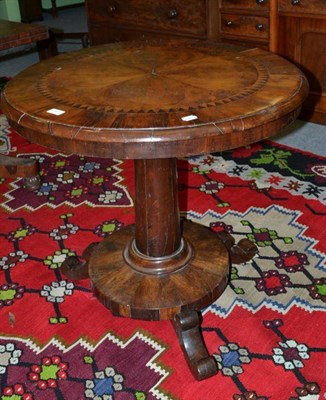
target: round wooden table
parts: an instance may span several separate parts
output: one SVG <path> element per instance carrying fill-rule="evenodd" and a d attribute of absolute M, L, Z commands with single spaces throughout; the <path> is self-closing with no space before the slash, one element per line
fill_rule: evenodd
<path fill-rule="evenodd" d="M 235 244 L 230 237 L 219 237 L 204 227 L 190 222 L 180 225 L 177 189 L 176 158 L 225 150 L 245 145 L 268 137 L 295 120 L 308 91 L 306 79 L 296 67 L 278 56 L 259 49 L 246 49 L 202 42 L 160 42 L 124 43 L 101 46 L 59 56 L 29 68 L 12 80 L 6 87 L 2 95 L 2 107 L 11 125 L 28 140 L 60 151 L 98 157 L 135 159 L 135 225 L 124 228 L 99 244 L 88 247 L 83 256 L 87 263 L 71 260 L 62 267 L 69 277 L 82 277 L 87 267 L 96 295 L 114 314 L 128 317 L 154 320 L 169 319 L 173 321 L 189 366 L 197 379 L 202 379 L 217 373 L 217 364 L 208 354 L 200 333 L 200 318 L 197 311 L 209 305 L 218 298 L 226 286 L 230 261 L 229 251 L 234 262 L 244 260 L 255 250 L 249 242 Z"/>

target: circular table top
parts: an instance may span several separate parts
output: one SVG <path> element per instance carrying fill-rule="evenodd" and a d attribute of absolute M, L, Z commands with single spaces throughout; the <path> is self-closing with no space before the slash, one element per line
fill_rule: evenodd
<path fill-rule="evenodd" d="M 30 140 L 59 150 L 93 156 L 124 158 L 160 158 L 185 156 L 225 150 L 247 144 L 272 135 L 295 119 L 307 94 L 308 88 L 306 79 L 296 67 L 277 55 L 258 49 L 248 49 L 215 43 L 174 41 L 158 42 L 126 42 L 95 47 L 61 55 L 35 65 L 22 72 L 7 85 L 2 95 L 2 107 L 9 121 L 17 131 Z"/>

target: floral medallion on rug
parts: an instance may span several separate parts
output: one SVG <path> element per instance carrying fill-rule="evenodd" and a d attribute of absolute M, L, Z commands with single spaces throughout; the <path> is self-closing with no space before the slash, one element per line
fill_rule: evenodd
<path fill-rule="evenodd" d="M 64 277 L 59 268 L 68 255 L 80 255 L 88 244 L 114 234 L 120 228 L 134 222 L 133 195 L 133 163 L 129 161 L 83 157 L 71 154 L 61 154 L 26 142 L 9 127 L 4 116 L 0 114 L 0 148 L 3 153 L 35 158 L 40 164 L 42 184 L 38 192 L 26 192 L 22 179 L 0 178 L 0 400 L 53 400 L 57 399 L 134 400 L 164 399 L 197 400 L 321 400 L 326 398 L 326 188 L 326 159 L 309 153 L 305 153 L 267 141 L 231 151 L 179 160 L 179 201 L 183 217 L 204 225 L 216 232 L 225 230 L 237 239 L 246 238 L 257 244 L 260 253 L 250 262 L 232 266 L 228 286 L 220 299 L 203 311 L 203 335 L 210 353 L 215 357 L 220 372 L 215 376 L 200 382 L 195 381 L 188 369 L 170 321 L 149 322 L 115 317 L 93 296 L 89 280 L 72 281 Z"/>

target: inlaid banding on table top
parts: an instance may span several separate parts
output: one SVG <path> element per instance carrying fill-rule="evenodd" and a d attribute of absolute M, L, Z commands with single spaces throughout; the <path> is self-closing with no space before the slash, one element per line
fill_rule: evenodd
<path fill-rule="evenodd" d="M 248 144 L 268 136 L 288 123 L 289 115 L 297 115 L 308 88 L 305 78 L 298 68 L 276 55 L 259 49 L 246 49 L 224 44 L 209 45 L 196 42 L 164 42 L 120 43 L 105 45 L 64 54 L 31 67 L 16 76 L 6 87 L 2 94 L 2 106 L 11 123 L 24 137 L 57 149 L 104 157 L 133 158 L 170 158 L 217 151 Z"/>
<path fill-rule="evenodd" d="M 196 49 L 190 49 L 186 59 L 178 60 L 178 48 L 165 48 L 165 54 L 155 54 L 155 46 L 144 49 L 140 48 L 134 49 L 135 55 L 126 50 L 126 61 L 129 65 L 124 64 L 123 55 L 116 63 L 114 54 L 108 53 L 92 54 L 78 59 L 78 71 L 68 76 L 65 70 L 70 69 L 75 60 L 66 61 L 59 67 L 54 68 L 41 78 L 38 84 L 38 90 L 44 96 L 60 105 L 65 105 L 69 107 L 100 112 L 127 113 L 161 113 L 188 112 L 222 105 L 244 99 L 263 88 L 268 81 L 269 75 L 266 67 L 262 64 L 245 56 L 240 56 L 235 60 L 230 60 L 227 53 L 222 52 L 216 55 L 216 59 Z M 98 74 L 87 78 L 93 89 L 91 94 L 83 81 L 91 66 Z M 232 80 L 228 79 L 233 70 L 239 68 L 239 64 L 245 72 Z M 132 95 L 136 98 L 142 97 L 144 103 L 132 102 Z M 207 74 L 212 78 L 207 80 Z M 230 82 L 228 87 L 224 82 Z M 183 78 L 187 73 L 187 80 Z M 65 84 L 69 79 L 69 85 Z"/>

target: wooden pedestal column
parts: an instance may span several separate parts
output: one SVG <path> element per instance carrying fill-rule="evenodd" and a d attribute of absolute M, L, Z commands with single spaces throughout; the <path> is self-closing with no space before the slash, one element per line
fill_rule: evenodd
<path fill-rule="evenodd" d="M 135 160 L 135 238 L 129 242 L 124 252 L 124 260 L 135 270 L 143 273 L 160 275 L 173 272 L 185 266 L 194 255 L 191 245 L 181 237 L 181 232 L 178 202 L 176 159 L 157 159 L 152 160 Z"/>
<path fill-rule="evenodd" d="M 189 367 L 197 379 L 204 379 L 217 373 L 217 366 L 213 358 L 208 355 L 200 331 L 200 320 L 198 311 L 214 302 L 220 295 L 226 286 L 229 267 L 229 254 L 226 248 L 216 235 L 203 226 L 187 221 L 183 225 L 181 229 L 179 216 L 176 159 L 135 160 L 135 209 L 136 221 L 135 226 L 129 226 L 122 229 L 100 243 L 89 259 L 89 273 L 95 293 L 99 300 L 116 315 L 127 317 L 150 320 L 172 319 Z"/>
<path fill-rule="evenodd" d="M 152 159 L 148 160 L 135 160 L 135 204 L 136 226 L 136 245 L 140 252 L 148 256 L 157 257 L 163 257 L 168 256 L 179 249 L 181 237 L 180 222 L 177 191 L 177 180 L 176 159 Z"/>

